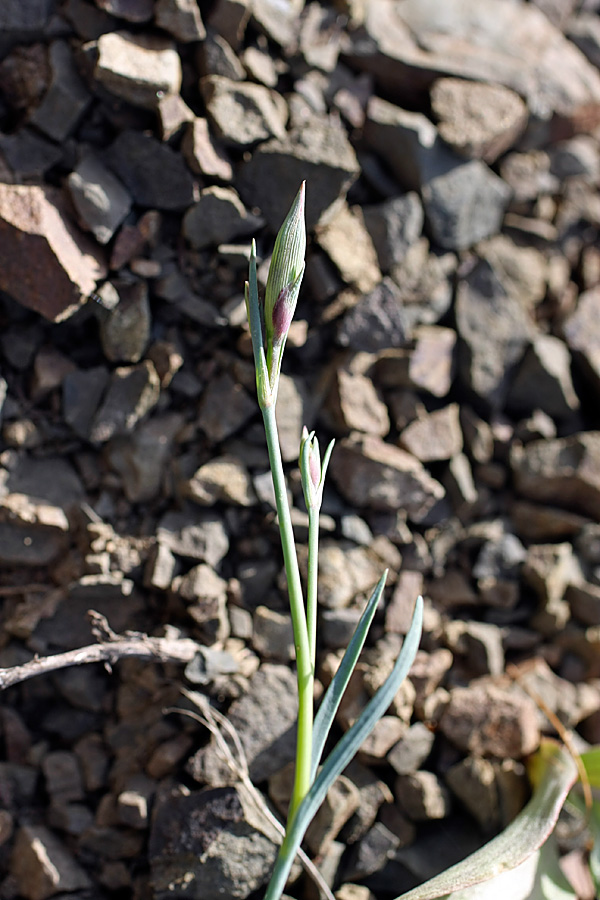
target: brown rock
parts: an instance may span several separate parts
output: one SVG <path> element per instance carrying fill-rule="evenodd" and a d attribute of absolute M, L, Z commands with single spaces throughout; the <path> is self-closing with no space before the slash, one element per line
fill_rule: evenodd
<path fill-rule="evenodd" d="M 332 388 L 327 401 L 327 410 L 329 414 L 333 431 L 337 434 L 347 434 L 353 430 L 383 437 L 389 432 L 390 424 L 387 408 L 369 378 L 359 373 L 353 373 L 341 367 L 335 372 Z"/>
<path fill-rule="evenodd" d="M 530 698 L 487 682 L 453 689 L 450 693 L 450 700 L 441 718 L 440 727 L 445 736 L 460 749 L 476 755 L 518 759 L 533 752 L 538 747 L 540 736 L 536 706 Z"/>
<path fill-rule="evenodd" d="M 218 146 L 211 137 L 207 120 L 199 117 L 195 117 L 186 130 L 181 146 L 182 152 L 192 171 L 229 183 L 233 177 L 233 169 L 225 151 Z"/>
<path fill-rule="evenodd" d="M 181 86 L 181 62 L 173 42 L 163 37 L 131 34 L 125 31 L 121 32 L 112 31 L 102 35 L 98 40 L 97 47 L 98 56 L 95 71 L 96 80 L 113 93 L 134 106 L 156 109 L 159 93 L 177 94 Z"/>
<path fill-rule="evenodd" d="M 426 771 L 419 771 L 414 773 L 398 776 L 395 783 L 395 794 L 401 808 L 409 818 L 415 821 L 425 821 L 445 818 L 450 810 L 450 797 L 446 788 L 438 779 L 434 773 Z"/>
<path fill-rule="evenodd" d="M 261 85 L 245 82 L 239 82 L 217 75 L 211 75 L 202 79 L 201 85 L 208 115 L 220 139 L 228 146 L 243 148 L 271 138 L 284 139 L 287 116 L 287 106 L 281 95 Z"/>
<path fill-rule="evenodd" d="M 405 387 L 427 392 L 437 397 L 444 397 L 449 392 L 453 375 L 454 352 L 457 338 L 453 329 L 432 325 L 421 325 L 416 328 L 413 335 L 413 349 L 388 350 L 381 355 L 377 363 L 377 375 L 379 383 L 385 387 Z"/>
<path fill-rule="evenodd" d="M 411 520 L 419 522 L 437 501 L 444 497 L 445 492 L 441 484 L 431 477 L 418 460 L 407 452 L 372 436 L 360 438 L 354 437 L 343 440 L 336 448 L 332 476 L 339 490 L 348 501 L 360 507 L 367 507 L 376 510 L 394 510 L 402 506 Z"/>
<path fill-rule="evenodd" d="M 600 393 L 600 285 L 582 293 L 579 297 L 576 309 L 567 319 L 563 326 L 563 330 L 566 342 L 580 366 L 593 385 L 596 393 Z"/>
<path fill-rule="evenodd" d="M 377 259 L 377 253 L 365 225 L 360 207 L 349 208 L 347 204 L 343 204 L 333 219 L 329 220 L 318 232 L 317 237 L 318 242 L 335 265 L 345 283 L 354 286 L 362 293 L 367 293 L 375 288 L 382 278 Z"/>
<path fill-rule="evenodd" d="M 20 828 L 16 837 L 13 853 L 13 863 L 12 870 L 17 882 L 20 894 L 27 900 L 45 900 L 55 894 L 62 892 L 68 893 L 80 890 L 91 889 L 92 885 L 89 878 L 73 857 L 67 848 L 44 826 L 27 825 Z"/>
<path fill-rule="evenodd" d="M 534 500 L 554 503 L 576 512 L 587 514 L 596 519 L 600 516 L 600 432 L 593 431 L 576 434 L 564 439 L 534 441 L 523 447 L 515 447 L 511 455 L 511 460 L 517 491 L 522 495 Z"/>
<path fill-rule="evenodd" d="M 524 129 L 528 118 L 527 106 L 516 92 L 497 84 L 481 83 L 455 78 L 442 78 L 434 82 L 431 92 L 432 111 L 438 120 L 438 130 L 442 138 L 460 153 L 471 158 L 480 158 L 489 163 L 493 162 L 512 145 Z"/>
<path fill-rule="evenodd" d="M 61 195 L 53 189 L 31 186 L 0 184 L 0 287 L 23 305 L 38 312 L 50 321 L 60 321 L 72 315 L 88 295 L 94 291 L 97 281 L 106 275 L 105 265 L 97 249 L 92 242 L 75 228 L 64 214 Z"/>
<path fill-rule="evenodd" d="M 459 419 L 459 405 L 455 403 L 425 415 L 414 420 L 403 431 L 400 437 L 400 445 L 411 453 L 422 462 L 445 460 L 449 459 L 461 452 L 463 442 Z"/>

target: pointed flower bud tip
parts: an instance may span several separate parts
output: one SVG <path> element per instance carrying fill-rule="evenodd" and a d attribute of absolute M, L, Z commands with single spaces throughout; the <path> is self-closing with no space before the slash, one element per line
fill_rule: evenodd
<path fill-rule="evenodd" d="M 304 217 L 305 199 L 305 186 L 303 182 L 277 236 L 268 275 L 265 297 L 265 324 L 267 343 L 275 338 L 275 325 L 279 326 L 277 338 L 281 339 L 281 325 L 287 323 L 286 334 L 294 312 L 303 273 L 306 248 L 306 233 Z M 275 316 L 276 305 L 280 306 Z"/>

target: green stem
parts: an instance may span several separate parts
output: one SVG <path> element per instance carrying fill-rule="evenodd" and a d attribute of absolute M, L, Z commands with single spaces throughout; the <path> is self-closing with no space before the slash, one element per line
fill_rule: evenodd
<path fill-rule="evenodd" d="M 274 486 L 293 626 L 297 668 L 298 696 L 298 718 L 296 764 L 294 784 L 288 819 L 289 824 L 310 786 L 312 744 L 314 676 L 302 590 L 284 474 L 275 415 L 275 406 L 271 404 L 262 409 L 270 463 Z"/>
<path fill-rule="evenodd" d="M 317 599 L 318 557 L 319 529 L 319 508 L 312 507 L 308 509 L 309 523 L 308 546 L 308 564 L 307 597 L 306 601 L 308 636 L 312 667 L 314 672 L 316 661 Z"/>

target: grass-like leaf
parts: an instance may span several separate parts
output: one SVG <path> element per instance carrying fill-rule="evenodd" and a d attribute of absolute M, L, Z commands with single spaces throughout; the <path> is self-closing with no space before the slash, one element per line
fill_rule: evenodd
<path fill-rule="evenodd" d="M 393 669 L 387 679 L 365 707 L 357 720 L 343 736 L 327 758 L 308 793 L 298 808 L 289 828 L 277 859 L 269 885 L 264 900 L 279 900 L 284 889 L 294 859 L 308 826 L 324 800 L 330 787 L 352 759 L 379 719 L 386 711 L 409 671 L 419 646 L 422 628 L 423 610 L 423 600 L 418 596 L 411 625 Z"/>
<path fill-rule="evenodd" d="M 323 697 L 314 721 L 311 772 L 311 782 L 314 780 L 327 738 L 334 720 L 335 715 L 365 642 L 371 624 L 382 595 L 387 576 L 387 569 L 373 590 L 337 670 Z"/>
<path fill-rule="evenodd" d="M 600 746 L 597 746 L 581 754 L 580 758 L 586 772 L 591 787 L 596 788 L 600 788 Z"/>
<path fill-rule="evenodd" d="M 449 895 L 474 885 L 478 885 L 522 864 L 541 847 L 553 831 L 557 818 L 569 791 L 577 778 L 577 767 L 571 755 L 564 747 L 546 740 L 538 752 L 537 785 L 530 801 L 517 817 L 502 833 L 465 859 L 416 888 L 402 895 L 395 900 L 432 900 Z M 486 897 L 484 891 L 473 896 Z"/>

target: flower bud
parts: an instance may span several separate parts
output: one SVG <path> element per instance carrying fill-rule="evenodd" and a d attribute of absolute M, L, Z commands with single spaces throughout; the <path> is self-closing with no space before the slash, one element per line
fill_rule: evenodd
<path fill-rule="evenodd" d="M 304 270 L 304 261 L 306 249 L 306 233 L 304 216 L 305 198 L 305 183 L 303 182 L 288 214 L 277 236 L 268 275 L 265 295 L 264 314 L 265 334 L 267 354 L 267 366 L 271 385 L 274 389 L 279 376 L 284 345 L 294 313 Z"/>
<path fill-rule="evenodd" d="M 304 425 L 302 435 L 299 459 L 303 491 L 307 509 L 317 509 L 321 507 L 323 486 L 327 468 L 333 447 L 335 441 L 331 441 L 327 449 L 323 463 L 321 463 L 319 442 L 314 432 L 309 433 Z"/>

